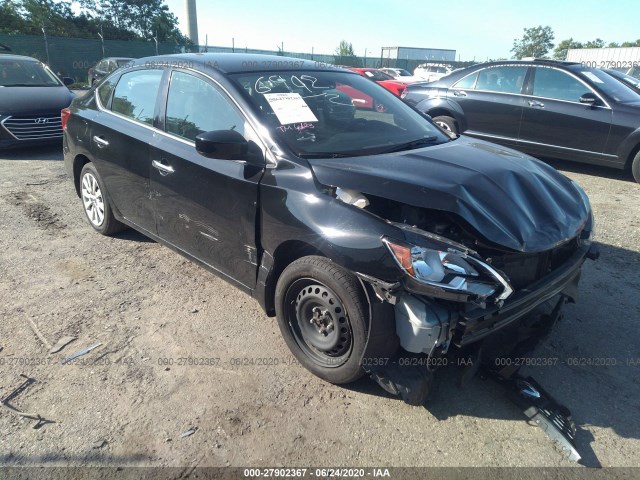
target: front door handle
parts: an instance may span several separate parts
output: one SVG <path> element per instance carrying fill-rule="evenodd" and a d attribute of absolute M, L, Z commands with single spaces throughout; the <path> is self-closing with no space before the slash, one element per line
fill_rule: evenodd
<path fill-rule="evenodd" d="M 153 160 L 152 162 L 152 166 L 157 169 L 158 169 L 161 175 L 164 176 L 175 172 L 174 168 L 168 165 L 166 165 L 157 160 Z"/>
<path fill-rule="evenodd" d="M 454 90 L 453 94 L 456 96 L 461 97 L 466 97 L 467 95 L 468 94 L 464 91 L 462 91 Z"/>
<path fill-rule="evenodd" d="M 106 140 L 98 136 L 95 136 L 94 135 L 93 140 L 99 148 L 104 148 L 109 146 L 109 142 Z"/>
<path fill-rule="evenodd" d="M 528 101 L 529 106 L 539 108 L 544 108 L 544 103 L 530 100 L 531 101 Z"/>

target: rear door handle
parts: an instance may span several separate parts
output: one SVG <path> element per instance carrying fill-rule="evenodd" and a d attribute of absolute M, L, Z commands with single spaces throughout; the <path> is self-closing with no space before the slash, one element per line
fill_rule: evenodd
<path fill-rule="evenodd" d="M 454 90 L 453 93 L 455 96 L 462 97 L 466 97 L 467 95 L 468 94 L 464 91 Z"/>
<path fill-rule="evenodd" d="M 164 176 L 175 172 L 174 168 L 168 165 L 166 165 L 159 161 L 155 160 L 152 161 L 152 166 L 157 169 L 158 169 L 161 175 Z"/>
<path fill-rule="evenodd" d="M 539 101 L 535 101 L 529 100 L 531 101 L 528 101 L 529 106 L 539 108 L 544 108 L 544 103 L 538 102 Z"/>
<path fill-rule="evenodd" d="M 98 136 L 95 136 L 94 135 L 93 140 L 99 148 L 104 148 L 109 146 L 109 142 L 106 140 Z"/>

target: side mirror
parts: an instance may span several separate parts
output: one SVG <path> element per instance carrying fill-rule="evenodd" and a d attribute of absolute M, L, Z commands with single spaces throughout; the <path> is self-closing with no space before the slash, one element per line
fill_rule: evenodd
<path fill-rule="evenodd" d="M 208 158 L 212 158 L 230 160 L 247 160 L 248 146 L 248 142 L 239 132 L 232 130 L 220 130 L 202 133 L 196 137 L 196 150 L 202 155 Z"/>
<path fill-rule="evenodd" d="M 62 80 L 64 85 L 67 86 L 71 85 L 75 83 L 75 81 L 73 78 L 69 77 L 63 77 Z"/>
<path fill-rule="evenodd" d="M 580 102 L 581 103 L 592 106 L 596 105 L 599 101 L 595 94 L 588 92 L 581 96 L 579 100 Z"/>

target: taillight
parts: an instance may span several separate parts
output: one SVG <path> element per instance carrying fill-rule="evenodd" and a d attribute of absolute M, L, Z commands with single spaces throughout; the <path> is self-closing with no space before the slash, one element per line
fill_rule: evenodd
<path fill-rule="evenodd" d="M 71 114 L 71 112 L 69 108 L 65 108 L 61 110 L 61 117 L 62 129 L 65 130 L 67 125 L 68 120 Z"/>

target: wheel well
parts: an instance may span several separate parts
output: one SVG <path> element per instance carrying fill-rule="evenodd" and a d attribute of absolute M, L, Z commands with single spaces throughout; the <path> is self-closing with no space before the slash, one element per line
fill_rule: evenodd
<path fill-rule="evenodd" d="M 454 114 L 449 111 L 445 109 L 439 108 L 435 108 L 425 112 L 433 118 L 440 116 L 447 116 L 453 118 L 457 125 L 459 123 L 458 122 Z"/>
<path fill-rule="evenodd" d="M 320 250 L 313 246 L 304 242 L 296 240 L 290 240 L 283 243 L 277 247 L 273 255 L 273 264 L 265 286 L 265 310 L 269 316 L 275 316 L 275 290 L 279 277 L 287 266 L 296 260 L 303 257 L 313 255 L 327 257 Z"/>
<path fill-rule="evenodd" d="M 85 155 L 79 155 L 75 157 L 73 164 L 73 173 L 74 185 L 77 193 L 80 197 L 80 174 L 85 164 L 90 163 L 90 161 Z"/>
<path fill-rule="evenodd" d="M 640 144 L 638 144 L 632 149 L 625 165 L 625 169 L 630 170 L 632 166 L 633 161 L 635 157 L 640 151 Z"/>

